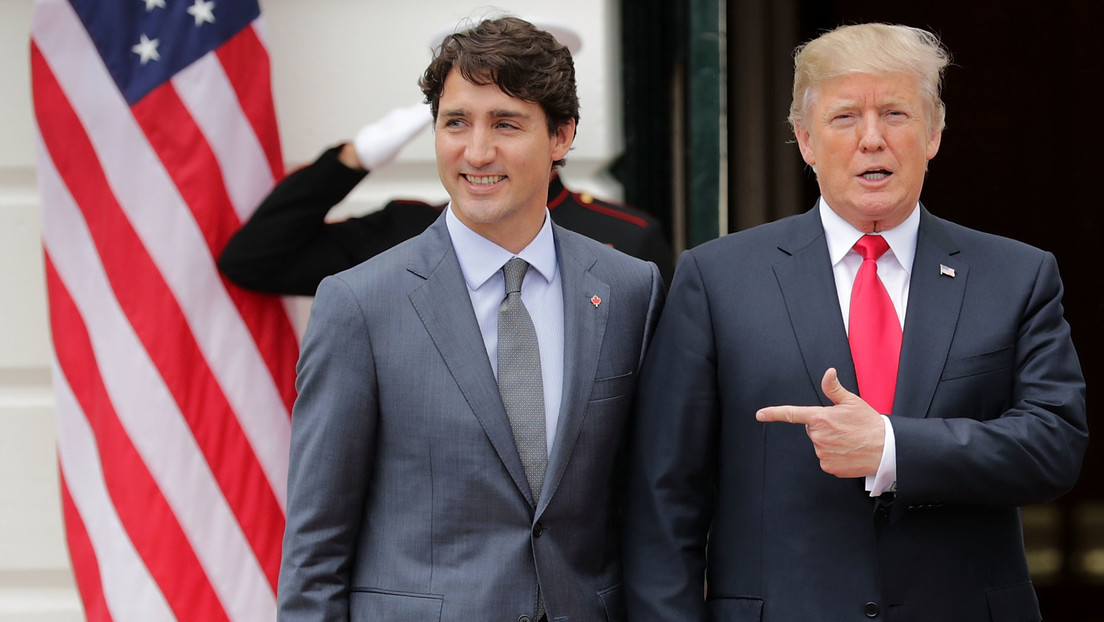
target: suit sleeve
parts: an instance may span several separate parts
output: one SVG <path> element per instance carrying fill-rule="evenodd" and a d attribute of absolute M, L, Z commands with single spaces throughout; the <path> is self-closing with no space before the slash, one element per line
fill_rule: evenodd
<path fill-rule="evenodd" d="M 234 234 L 219 256 L 218 267 L 229 280 L 242 287 L 271 294 L 312 296 L 323 278 L 349 268 L 421 232 L 435 219 L 439 212 L 431 206 L 417 201 L 393 201 L 377 212 L 339 222 L 327 222 L 325 218 L 329 211 L 346 197 L 368 173 L 346 167 L 338 159 L 340 144 L 326 151 L 312 164 L 292 173 L 282 180 L 262 202 L 250 219 Z"/>
<path fill-rule="evenodd" d="M 1010 369 L 1002 371 L 995 363 L 952 374 L 949 361 L 927 418 L 896 417 L 893 421 L 897 447 L 898 485 L 895 504 L 960 504 L 1022 505 L 1049 501 L 1070 489 L 1077 479 L 1088 438 L 1085 403 L 1085 383 L 1061 305 L 1063 289 L 1054 257 L 1046 252 L 1038 265 L 1037 272 L 1015 324 L 1013 342 L 1006 355 Z M 1000 403 L 994 416 L 980 415 L 987 403 Z M 996 322 L 999 310 L 987 322 Z"/>
<path fill-rule="evenodd" d="M 365 319 L 351 290 L 338 278 L 330 278 L 321 284 L 304 338 L 298 369 L 298 396 L 293 412 L 286 527 L 278 593 L 278 619 L 282 622 L 306 620 L 347 620 L 349 583 L 373 461 L 378 416 L 376 379 L 371 341 Z"/>
<path fill-rule="evenodd" d="M 624 565 L 627 619 L 642 622 L 677 620 L 684 621 L 708 620 L 704 599 L 705 546 L 713 509 L 718 415 L 716 368 L 711 313 L 698 269 L 691 253 L 683 256 L 645 361 L 638 387 L 635 416 L 631 433 L 625 521 Z"/>

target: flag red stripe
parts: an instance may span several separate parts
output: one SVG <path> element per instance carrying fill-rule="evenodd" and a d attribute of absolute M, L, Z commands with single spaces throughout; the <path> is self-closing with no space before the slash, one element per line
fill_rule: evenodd
<path fill-rule="evenodd" d="M 274 591 L 278 574 L 279 543 L 284 521 L 281 508 L 233 412 L 201 352 L 174 297 L 113 195 L 92 145 L 36 46 L 31 46 L 36 116 L 40 119 L 40 128 L 45 146 L 57 164 L 59 174 L 82 210 L 113 290 L 132 327 L 158 369 L 192 431 L 194 437 L 270 583 Z M 55 333 L 55 339 L 64 337 L 64 333 Z"/>
<path fill-rule="evenodd" d="M 84 523 L 73 501 L 63 474 L 59 467 L 62 510 L 69 553 L 74 569 L 74 576 L 83 605 L 86 622 L 113 622 L 104 597 L 97 558 L 88 536 Z"/>
<path fill-rule="evenodd" d="M 274 180 L 278 181 L 285 176 L 279 134 L 274 129 L 278 127 L 274 104 L 271 97 L 271 75 L 268 52 L 258 37 L 254 25 L 240 32 L 221 46 L 216 53 L 237 95 L 243 109 L 264 149 Z"/>
<path fill-rule="evenodd" d="M 246 290 L 229 282 L 224 276 L 222 280 L 256 344 L 284 404 L 289 421 L 296 397 L 295 380 L 295 363 L 298 358 L 298 344 L 295 330 L 287 311 L 278 298 Z"/>
<path fill-rule="evenodd" d="M 213 262 L 234 232 L 241 226 L 223 182 L 216 156 L 171 83 L 167 82 L 150 93 L 131 108 L 135 117 L 188 206 L 204 236 Z M 253 293 L 231 285 L 224 279 L 229 294 L 247 327 L 290 414 L 295 397 L 294 384 L 294 362 L 298 355 L 294 329 L 286 312 L 278 299 Z"/>
<path fill-rule="evenodd" d="M 188 206 L 214 258 L 214 250 L 222 246 L 240 225 L 225 189 L 215 155 L 174 90 L 171 82 L 166 82 L 131 107 L 132 112 Z"/>
<path fill-rule="evenodd" d="M 58 362 L 94 434 L 106 486 L 117 514 L 136 550 L 176 616 L 182 620 L 228 620 L 222 606 L 175 516 L 119 419 L 101 377 L 90 339 L 79 311 L 47 255 L 46 260 L 46 276 L 50 305 L 50 319 L 53 335 L 61 338 L 55 347 Z M 100 584 L 94 552 L 90 564 L 80 564 L 84 572 L 95 573 L 95 583 Z"/>

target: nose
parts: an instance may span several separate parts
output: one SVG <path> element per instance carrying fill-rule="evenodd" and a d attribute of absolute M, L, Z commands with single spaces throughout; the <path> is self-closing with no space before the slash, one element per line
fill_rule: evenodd
<path fill-rule="evenodd" d="M 471 133 L 469 142 L 466 149 L 466 157 L 469 163 L 476 168 L 491 163 L 495 157 L 495 147 L 492 134 L 489 130 L 477 129 Z"/>
<path fill-rule="evenodd" d="M 884 138 L 882 120 L 878 115 L 864 115 L 862 121 L 858 126 L 860 134 L 860 140 L 859 147 L 864 151 L 877 151 L 885 147 L 886 142 Z"/>

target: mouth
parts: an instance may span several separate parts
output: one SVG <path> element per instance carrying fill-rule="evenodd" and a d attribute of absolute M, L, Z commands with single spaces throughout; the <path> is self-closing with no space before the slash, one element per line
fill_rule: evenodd
<path fill-rule="evenodd" d="M 490 186 L 506 178 L 504 175 L 487 175 L 483 176 L 471 175 L 462 175 L 466 181 L 474 185 L 481 186 Z"/>
<path fill-rule="evenodd" d="M 893 173 L 885 169 L 872 169 L 862 173 L 858 176 L 869 181 L 878 181 L 886 178 L 892 175 Z"/>

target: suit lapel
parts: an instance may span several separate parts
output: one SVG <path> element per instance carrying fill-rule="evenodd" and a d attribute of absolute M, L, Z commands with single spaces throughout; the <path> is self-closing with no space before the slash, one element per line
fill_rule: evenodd
<path fill-rule="evenodd" d="M 517 486 L 532 505 L 533 500 L 509 423 L 470 301 L 465 282 L 442 215 L 419 239 L 424 247 L 413 252 L 408 271 L 425 279 L 425 283 L 411 292 L 408 297 L 472 410 Z"/>
<path fill-rule="evenodd" d="M 590 299 L 595 296 L 604 301 L 609 299 L 609 285 L 595 277 L 590 271 L 597 258 L 584 246 L 555 226 L 557 254 L 563 292 L 564 324 L 564 367 L 562 400 L 556 437 L 549 460 L 538 514 L 552 496 L 559 484 L 579 435 L 596 372 L 608 316 L 609 305 L 594 305 Z"/>
<path fill-rule="evenodd" d="M 818 211 L 815 208 L 791 220 L 792 229 L 782 236 L 778 249 L 781 258 L 773 267 L 797 341 L 810 379 L 823 406 L 832 405 L 820 390 L 822 376 L 829 367 L 836 367 L 841 383 L 851 391 L 857 391 L 856 377 L 840 309 L 829 253 Z"/>
<path fill-rule="evenodd" d="M 894 409 L 894 413 L 905 416 L 920 417 L 926 416 L 947 358 L 960 313 L 969 270 L 969 266 L 955 257 L 960 251 L 948 235 L 942 222 L 921 206 L 921 218 L 916 252 L 911 277 Z M 949 273 L 944 267 L 954 270 Z"/>

